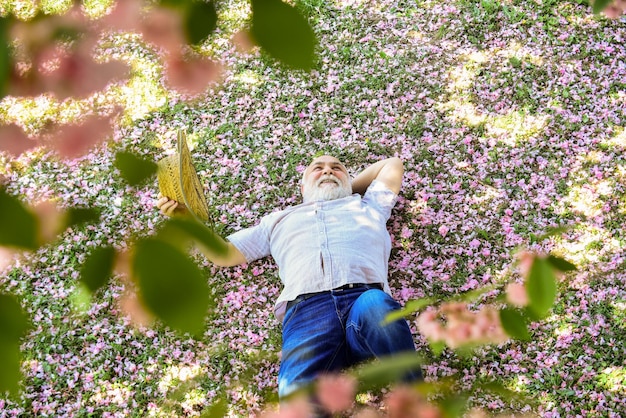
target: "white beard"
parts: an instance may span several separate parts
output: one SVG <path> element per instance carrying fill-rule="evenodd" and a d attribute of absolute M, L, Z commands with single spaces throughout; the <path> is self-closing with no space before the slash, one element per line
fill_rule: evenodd
<path fill-rule="evenodd" d="M 337 178 L 331 175 L 327 175 L 319 178 L 316 183 L 309 182 L 304 185 L 302 193 L 304 202 L 325 201 L 333 200 L 349 196 L 352 194 L 352 189 L 351 185 L 348 181 L 344 184 Z M 322 185 L 323 182 L 328 180 L 335 182 L 335 185 Z"/>

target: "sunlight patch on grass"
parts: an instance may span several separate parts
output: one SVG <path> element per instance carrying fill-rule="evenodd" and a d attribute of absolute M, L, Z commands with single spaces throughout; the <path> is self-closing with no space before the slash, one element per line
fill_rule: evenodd
<path fill-rule="evenodd" d="M 358 8 L 359 7 L 365 7 L 364 5 L 368 3 L 368 1 L 366 0 L 335 0 L 334 3 L 337 7 L 343 9 L 343 8 L 352 7 Z"/>
<path fill-rule="evenodd" d="M 581 231 L 574 239 L 560 242 L 556 244 L 554 251 L 560 254 L 569 261 L 578 266 L 579 270 L 583 270 L 587 265 L 599 262 L 603 253 L 618 251 L 621 247 L 620 242 L 611 236 L 610 232 L 603 229 L 588 227 Z"/>
<path fill-rule="evenodd" d="M 250 2 L 240 1 L 235 1 L 233 2 L 229 2 L 228 6 L 218 10 L 218 19 L 220 26 L 224 26 L 230 30 L 241 27 L 249 18 L 251 14 Z"/>
<path fill-rule="evenodd" d="M 613 313 L 615 318 L 620 320 L 622 327 L 626 327 L 626 301 L 612 301 L 610 304 L 613 309 Z"/>
<path fill-rule="evenodd" d="M 111 7 L 116 2 L 113 0 L 83 0 L 83 9 L 86 15 L 92 18 L 98 18 L 103 16 Z"/>
<path fill-rule="evenodd" d="M 505 48 L 497 54 L 510 59 L 504 62 L 512 63 L 510 60 L 512 59 L 523 60 L 538 66 L 544 64 L 544 60 L 540 56 L 531 54 L 526 51 L 524 46 L 520 42 L 513 41 Z"/>
<path fill-rule="evenodd" d="M 607 367 L 596 377 L 600 385 L 605 387 L 608 390 L 612 392 L 622 392 L 626 391 L 626 367 Z"/>
<path fill-rule="evenodd" d="M 471 126 L 477 126 L 485 122 L 486 116 L 478 114 L 474 105 L 457 96 L 445 103 L 442 103 L 439 107 L 440 110 L 451 112 L 450 117 L 455 121 L 461 121 Z"/>
<path fill-rule="evenodd" d="M 603 145 L 608 146 L 612 146 L 624 148 L 626 151 L 626 130 L 622 127 L 618 127 L 619 131 L 614 136 L 607 140 L 602 143 Z"/>
<path fill-rule="evenodd" d="M 106 381 L 97 389 L 95 394 L 91 396 L 90 401 L 91 401 L 97 404 L 112 403 L 122 406 L 127 405 L 134 393 L 128 386 L 128 384 L 118 383 L 111 384 L 110 382 Z"/>
<path fill-rule="evenodd" d="M 600 215 L 602 212 L 602 202 L 596 198 L 596 194 L 592 188 L 583 185 L 581 186 L 575 186 L 571 187 L 568 196 L 566 196 L 564 200 L 569 204 L 572 210 L 585 216 L 591 218 Z"/>
<path fill-rule="evenodd" d="M 52 115 L 58 111 L 58 103 L 50 96 L 43 95 L 32 98 L 15 98 L 7 96 L 0 103 L 0 113 L 4 113 L 3 122 L 8 123 L 14 123 L 24 128 L 27 132 L 32 133 L 44 127 L 45 124 L 53 118 Z"/>
<path fill-rule="evenodd" d="M 475 72 L 471 66 L 463 65 L 462 67 L 458 67 L 450 71 L 450 78 L 452 81 L 448 87 L 453 91 L 459 91 L 469 89 L 472 85 L 474 81 L 474 76 Z"/>
<path fill-rule="evenodd" d="M 488 134 L 497 137 L 510 146 L 515 146 L 518 141 L 526 139 L 535 135 L 540 134 L 548 122 L 548 117 L 544 115 L 533 116 L 523 111 L 514 111 L 502 116 L 491 118 L 486 124 Z"/>
<path fill-rule="evenodd" d="M 478 192 L 473 195 L 471 201 L 473 203 L 481 205 L 487 205 L 491 200 L 497 199 L 501 197 L 501 192 L 496 188 L 489 186 L 483 188 L 482 193 Z"/>
<path fill-rule="evenodd" d="M 258 75 L 254 71 L 250 70 L 245 70 L 240 73 L 234 76 L 233 79 L 247 85 L 251 87 L 261 85 L 262 81 Z"/>
<path fill-rule="evenodd" d="M 206 394 L 201 390 L 196 388 L 189 390 L 186 394 L 185 392 L 184 398 L 181 404 L 182 408 L 187 411 L 194 411 L 197 407 L 201 407 L 204 405 L 205 401 Z"/>
<path fill-rule="evenodd" d="M 6 1 L 0 4 L 0 8 L 8 11 L 14 15 L 17 18 L 21 20 L 30 20 L 37 14 L 38 8 L 35 2 L 15 1 Z"/>
<path fill-rule="evenodd" d="M 136 120 L 141 118 L 164 105 L 167 98 L 166 93 L 148 80 L 142 80 L 135 78 L 126 85 L 120 88 L 120 92 L 126 105 L 127 114 L 131 119 Z"/>
<path fill-rule="evenodd" d="M 73 1 L 71 0 L 41 0 L 39 8 L 44 12 L 50 14 L 60 14 L 65 13 L 72 7 Z"/>
<path fill-rule="evenodd" d="M 176 388 L 179 383 L 188 381 L 197 377 L 202 373 L 202 369 L 199 365 L 189 366 L 184 366 L 172 365 L 165 369 L 163 378 L 159 382 L 158 387 L 160 392 L 164 394 L 174 388 Z"/>

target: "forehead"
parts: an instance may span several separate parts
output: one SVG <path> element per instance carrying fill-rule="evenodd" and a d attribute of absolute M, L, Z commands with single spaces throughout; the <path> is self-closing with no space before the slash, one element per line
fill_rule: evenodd
<path fill-rule="evenodd" d="M 347 170 L 340 160 L 335 157 L 324 155 L 326 156 L 321 156 L 314 159 L 307 168 L 307 173 L 311 169 L 317 166 L 331 165 L 335 166 L 336 165 L 341 166 L 342 170 L 347 172 Z"/>

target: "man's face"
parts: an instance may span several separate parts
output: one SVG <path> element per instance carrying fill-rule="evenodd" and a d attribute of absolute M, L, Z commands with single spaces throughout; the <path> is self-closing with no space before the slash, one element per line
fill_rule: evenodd
<path fill-rule="evenodd" d="M 352 189 L 348 173 L 345 167 L 337 158 L 330 156 L 323 156 L 315 158 L 305 171 L 301 188 L 304 202 L 323 200 L 332 200 L 352 195 Z"/>

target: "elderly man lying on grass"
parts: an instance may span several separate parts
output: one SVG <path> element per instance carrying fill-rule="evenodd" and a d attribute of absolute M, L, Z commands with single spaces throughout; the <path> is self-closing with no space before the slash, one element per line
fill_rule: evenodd
<path fill-rule="evenodd" d="M 314 159 L 304 172 L 301 188 L 304 203 L 265 215 L 256 226 L 239 231 L 227 237 L 228 254 L 219 256 L 203 249 L 207 258 L 219 266 L 231 266 L 253 261 L 271 255 L 275 259 L 284 288 L 275 304 L 275 314 L 283 325 L 282 357 L 278 381 L 279 395 L 282 399 L 310 383 L 320 374 L 339 371 L 369 359 L 416 350 L 407 321 L 399 320 L 384 325 L 384 317 L 401 306 L 391 297 L 387 277 L 391 241 L 386 225 L 400 190 L 404 168 L 400 158 L 390 158 L 375 163 L 365 169 L 351 183 L 346 167 L 335 157 L 324 155 Z M 162 196 L 156 206 L 168 216 L 181 209 L 179 203 Z M 421 371 L 415 370 L 406 375 L 407 380 L 421 379 Z"/>

